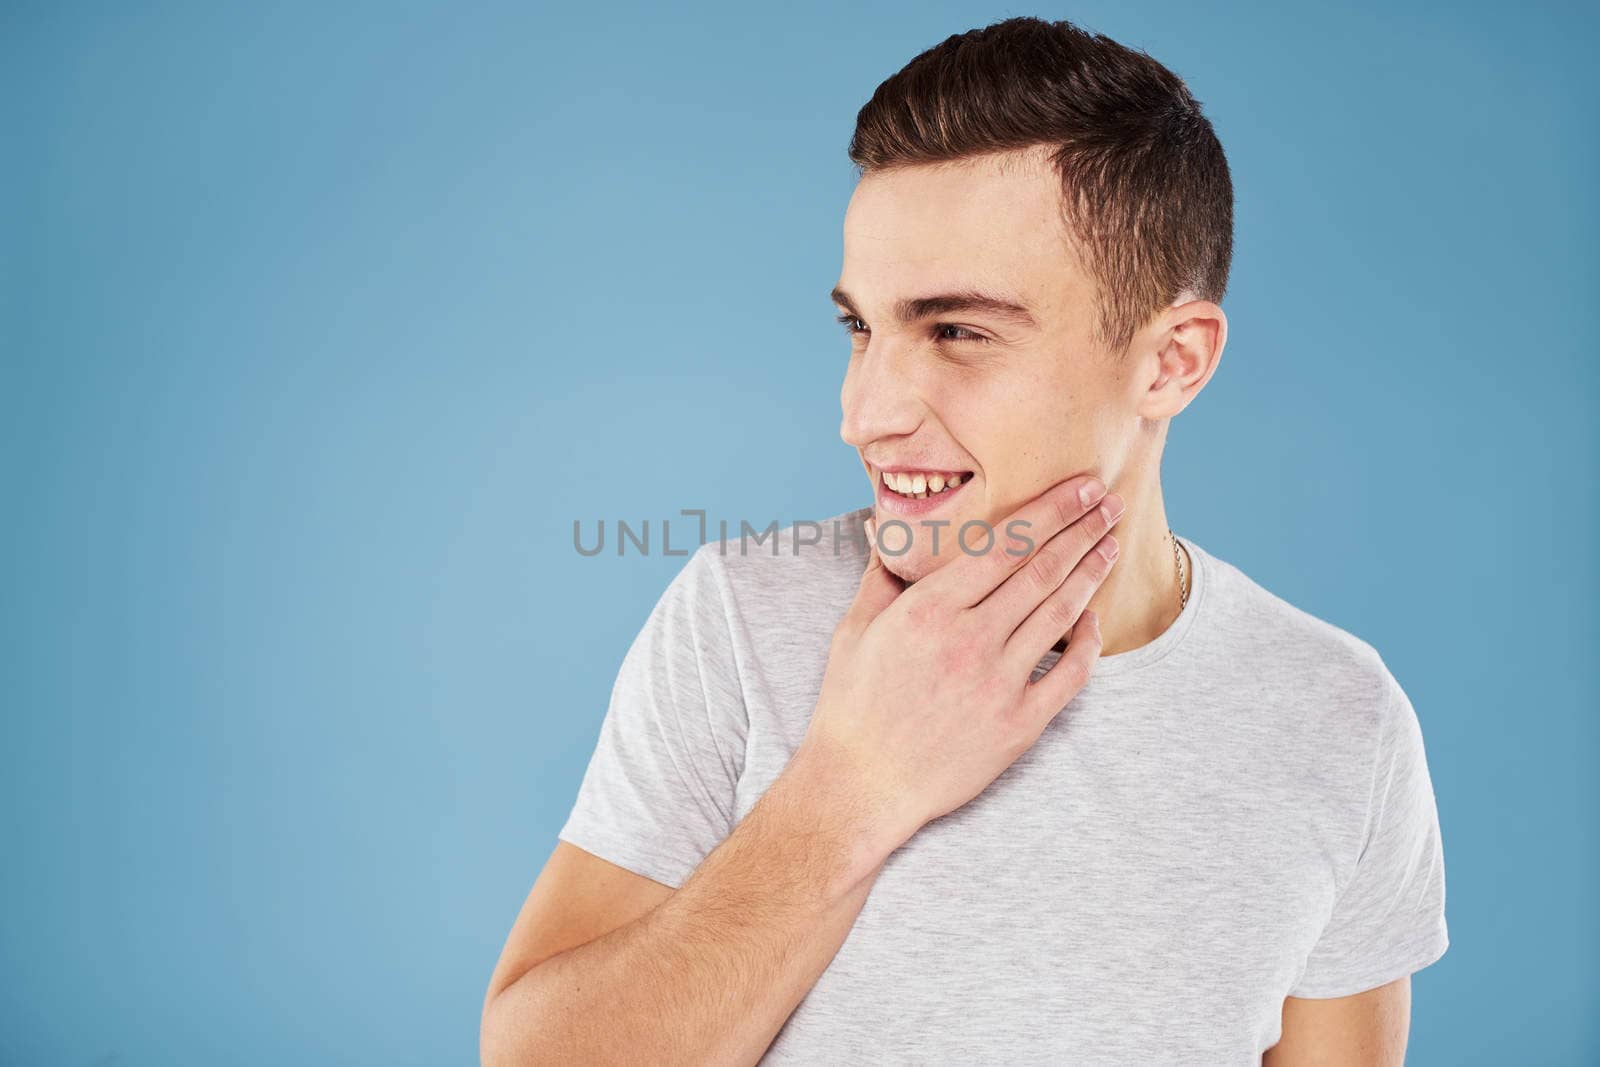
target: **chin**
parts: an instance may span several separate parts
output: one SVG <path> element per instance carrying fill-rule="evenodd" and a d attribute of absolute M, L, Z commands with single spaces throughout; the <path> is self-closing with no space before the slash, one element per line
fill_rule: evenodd
<path fill-rule="evenodd" d="M 926 543 L 915 544 L 902 555 L 895 556 L 879 551 L 885 569 L 909 584 L 924 578 L 953 561 L 961 552 L 952 544 L 947 544 L 942 534 L 939 551 L 936 555 Z"/>
<path fill-rule="evenodd" d="M 929 565 L 930 561 L 909 553 L 902 557 L 893 557 L 881 555 L 885 569 L 909 585 L 928 575 L 936 568 Z"/>

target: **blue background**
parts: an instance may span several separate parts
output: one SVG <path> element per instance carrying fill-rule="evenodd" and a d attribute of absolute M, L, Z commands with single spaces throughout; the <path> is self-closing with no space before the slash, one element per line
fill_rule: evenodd
<path fill-rule="evenodd" d="M 4 550 L 0 1060 L 33 1064 L 471 1063 L 490 966 L 575 794 L 623 651 L 681 559 L 576 555 L 571 520 L 662 519 L 686 507 L 787 523 L 865 504 L 860 468 L 836 436 L 846 345 L 828 303 L 853 176 L 844 153 L 856 111 L 881 79 L 942 37 L 1016 13 L 1070 18 L 1154 55 L 1190 82 L 1229 151 L 1238 198 L 1230 341 L 1216 379 L 1172 428 L 1164 478 L 1172 525 L 1291 601 L 1377 645 L 1422 718 L 1445 839 L 1452 950 L 1415 979 L 1412 1064 L 1580 1063 L 1598 1055 L 1596 679 L 1597 89 L 1593 17 L 1562 7 L 1338 5 L 1089 3 L 1030 9 L 954 2 L 797 8 L 376 5 L 8 5 L 0 22 L 3 384 Z"/>

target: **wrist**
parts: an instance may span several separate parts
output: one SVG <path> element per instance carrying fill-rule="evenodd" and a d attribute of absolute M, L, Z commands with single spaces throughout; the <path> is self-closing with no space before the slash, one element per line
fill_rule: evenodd
<path fill-rule="evenodd" d="M 830 859 L 829 880 L 834 893 L 849 893 L 863 880 L 874 876 L 885 860 L 914 834 L 916 827 L 904 827 L 889 803 L 861 787 L 862 773 L 857 763 L 836 747 L 823 744 L 808 735 L 772 788 L 779 791 L 779 817 L 788 824 L 790 832 L 811 838 Z"/>

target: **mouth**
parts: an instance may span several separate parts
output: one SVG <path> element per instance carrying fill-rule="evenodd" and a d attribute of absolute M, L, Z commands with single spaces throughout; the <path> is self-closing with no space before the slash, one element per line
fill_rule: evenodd
<path fill-rule="evenodd" d="M 920 514 L 943 506 L 969 483 L 974 474 L 970 470 L 905 469 L 877 470 L 876 494 L 879 503 L 888 510 L 905 514 Z"/>

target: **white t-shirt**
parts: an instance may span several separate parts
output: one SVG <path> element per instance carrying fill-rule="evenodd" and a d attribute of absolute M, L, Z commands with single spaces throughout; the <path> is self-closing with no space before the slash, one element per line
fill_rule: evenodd
<path fill-rule="evenodd" d="M 1254 1064 L 1279 1039 L 1283 997 L 1338 997 L 1370 989 L 1428 966 L 1448 947 L 1441 836 L 1418 716 L 1372 646 L 1279 598 L 1180 534 L 1193 565 L 1189 602 L 1173 624 L 1150 644 L 1100 660 L 1089 682 L 1024 754 L 971 803 L 925 826 L 887 860 L 843 946 L 769 1047 L 764 1064 Z M 675 888 L 723 841 L 780 773 L 804 735 L 823 679 L 831 632 L 853 599 L 865 561 L 864 508 L 823 521 L 823 536 L 793 525 L 765 544 L 714 541 L 697 548 L 665 592 L 624 659 L 593 755 L 560 839 Z"/>

